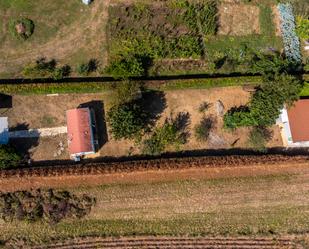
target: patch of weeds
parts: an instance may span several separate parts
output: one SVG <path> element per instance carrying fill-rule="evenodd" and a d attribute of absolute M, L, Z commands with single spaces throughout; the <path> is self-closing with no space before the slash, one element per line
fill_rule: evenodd
<path fill-rule="evenodd" d="M 201 113 L 203 113 L 207 111 L 211 107 L 211 103 L 204 101 L 204 102 L 200 104 L 198 111 Z"/>
<path fill-rule="evenodd" d="M 211 130 L 213 129 L 214 125 L 214 118 L 210 116 L 209 117 L 205 117 L 205 115 L 200 122 L 200 123 L 195 126 L 194 128 L 195 136 L 197 140 L 203 142 L 207 141 L 208 138 Z"/>

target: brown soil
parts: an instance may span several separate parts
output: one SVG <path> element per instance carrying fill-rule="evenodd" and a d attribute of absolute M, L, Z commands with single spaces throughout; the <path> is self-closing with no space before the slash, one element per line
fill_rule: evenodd
<path fill-rule="evenodd" d="M 24 34 L 26 32 L 26 28 L 24 24 L 22 23 L 20 23 L 15 26 L 15 27 L 18 34 Z"/>
<path fill-rule="evenodd" d="M 183 248 L 192 249 L 196 248 L 213 249 L 219 248 L 232 249 L 241 249 L 239 248 L 253 249 L 257 248 L 262 249 L 281 249 L 304 248 L 296 243 L 295 242 L 295 238 L 291 236 L 289 237 L 256 237 L 252 238 L 248 237 L 195 237 L 151 237 L 152 236 L 145 237 L 137 236 L 139 237 L 104 238 L 94 237 L 74 239 L 61 243 L 57 241 L 53 244 L 41 247 L 37 246 L 32 248 L 35 249 L 46 248 L 44 249 L 55 248 L 63 249 L 72 248 L 110 248 L 121 249 L 141 248 L 139 249 L 150 248 L 164 249 Z"/>
<path fill-rule="evenodd" d="M 230 132 L 223 129 L 223 118 L 217 114 L 216 103 L 219 100 L 224 104 L 225 111 L 234 106 L 246 104 L 249 99 L 250 93 L 245 91 L 240 87 L 228 87 L 223 88 L 166 91 L 164 94 L 166 107 L 157 123 L 162 124 L 166 118 L 175 117 L 180 113 L 188 115 L 186 131 L 188 135 L 188 139 L 187 143 L 178 149 L 183 150 L 225 149 L 236 148 L 248 148 L 247 138 L 250 128 L 240 128 L 233 132 Z M 17 95 L 13 96 L 13 107 L 1 115 L 9 117 L 9 125 L 11 129 L 17 129 L 38 128 L 66 126 L 66 110 L 77 107 L 81 104 L 93 101 L 98 101 L 102 103 L 105 115 L 111 104 L 109 92 L 98 94 L 62 94 L 58 96 L 35 95 L 31 96 L 23 96 Z M 122 156 L 137 155 L 141 153 L 139 146 L 135 145 L 133 141 L 125 140 L 117 141 L 113 139 L 109 132 L 102 143 L 103 145 L 97 153 L 91 157 L 106 156 L 112 156 L 117 157 Z M 61 156 L 55 158 L 54 154 L 58 149 L 58 145 L 61 139 L 55 138 L 55 143 L 48 142 L 48 139 L 40 139 L 37 148 L 32 149 L 32 159 L 36 161 L 41 160 L 46 160 L 62 159 L 70 157 L 66 149 Z M 213 119 L 213 127 L 211 131 L 211 138 L 206 142 L 201 142 L 196 139 L 194 133 L 194 128 L 201 120 L 205 116 Z M 278 147 L 282 146 L 282 141 L 279 127 L 275 126 L 271 129 L 274 136 L 268 144 L 269 147 Z M 199 106 L 204 102 L 208 102 L 211 106 L 204 114 L 199 112 Z M 159 109 L 164 103 L 155 100 L 150 105 L 152 110 Z M 175 148 L 168 148 L 168 151 L 175 151 Z M 100 116 L 104 115 L 99 113 Z"/>
<path fill-rule="evenodd" d="M 259 16 L 260 18 L 260 9 L 256 6 L 248 5 L 244 4 L 222 3 L 219 7 L 218 11 L 219 13 L 219 24 L 218 35 L 232 35 L 239 36 L 253 34 L 260 34 Z"/>
<path fill-rule="evenodd" d="M 272 164 L 259 165 L 256 163 L 249 166 L 222 167 L 218 167 L 190 168 L 179 170 L 156 170 L 136 171 L 129 173 L 124 173 L 98 174 L 96 175 L 89 173 L 85 175 L 59 175 L 52 177 L 38 177 L 34 176 L 30 177 L 25 176 L 16 178 L 0 179 L 0 189 L 3 191 L 9 191 L 24 190 L 36 188 L 72 188 L 80 186 L 97 186 L 105 184 L 124 183 L 143 183 L 169 181 L 192 179 L 210 179 L 223 178 L 240 177 L 289 174 L 290 175 L 296 174 L 303 175 L 304 177 L 309 175 L 309 162 L 298 162 L 295 158 L 295 162 L 291 161 Z M 68 167 L 64 165 L 63 167 Z"/>
<path fill-rule="evenodd" d="M 280 15 L 278 10 L 276 6 L 274 6 L 272 7 L 273 17 L 273 21 L 275 25 L 275 32 L 276 36 L 281 36 L 281 30 L 280 23 L 281 23 L 280 19 Z"/>

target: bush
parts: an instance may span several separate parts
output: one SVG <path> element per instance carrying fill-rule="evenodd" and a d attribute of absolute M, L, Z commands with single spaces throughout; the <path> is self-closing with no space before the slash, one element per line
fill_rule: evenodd
<path fill-rule="evenodd" d="M 271 140 L 272 136 L 272 132 L 267 129 L 268 128 L 262 127 L 253 127 L 250 132 L 249 134 L 248 143 L 251 146 L 257 151 L 264 152 L 266 151 L 266 143 Z"/>
<path fill-rule="evenodd" d="M 145 140 L 144 142 L 143 149 L 143 154 L 157 155 L 161 154 L 165 150 L 167 146 L 173 146 L 177 147 L 185 143 L 185 139 L 183 134 L 181 130 L 179 128 L 176 122 L 172 120 L 166 120 L 163 126 L 156 128 L 151 137 L 150 138 Z"/>
<path fill-rule="evenodd" d="M 52 78 L 56 80 L 59 80 L 63 78 L 68 76 L 71 72 L 71 68 L 67 65 L 63 66 L 64 67 L 57 68 L 57 64 L 55 60 L 53 60 L 47 61 L 46 58 L 40 58 L 34 63 L 29 64 L 25 66 L 22 72 L 22 73 L 24 77 L 32 78 L 37 78 L 41 77 L 46 78 Z"/>
<path fill-rule="evenodd" d="M 77 66 L 76 70 L 78 74 L 82 76 L 86 76 L 90 74 L 91 73 L 96 71 L 98 66 L 98 61 L 94 59 L 90 59 L 88 63 L 82 63 Z"/>
<path fill-rule="evenodd" d="M 270 126 L 274 124 L 279 115 L 281 110 L 286 103 L 289 106 L 298 99 L 302 88 L 302 85 L 300 81 L 294 77 L 284 74 L 280 75 L 275 75 L 271 78 L 267 77 L 264 78 L 265 83 L 261 85 L 252 96 L 248 105 L 246 106 L 235 107 L 230 109 L 224 116 L 224 127 L 233 129 L 242 126 Z"/>
<path fill-rule="evenodd" d="M 72 194 L 66 191 L 42 190 L 39 189 L 34 191 L 18 191 L 10 193 L 0 193 L 0 218 L 7 222 L 11 222 L 16 220 L 32 222 L 45 220 L 52 224 L 55 224 L 66 218 L 81 218 L 90 213 L 92 207 L 95 203 L 95 199 L 86 195 L 79 197 Z"/>
<path fill-rule="evenodd" d="M 121 138 L 128 139 L 139 138 L 143 131 L 147 125 L 147 116 L 140 104 L 134 101 L 129 103 L 113 106 L 109 111 L 107 115 L 108 117 L 108 121 L 111 127 L 111 131 L 113 136 L 116 140 L 123 139 Z"/>
<path fill-rule="evenodd" d="M 4 169 L 17 167 L 20 165 L 22 158 L 20 154 L 16 152 L 16 150 L 12 147 L 8 145 L 0 145 L 0 169 Z"/>
<path fill-rule="evenodd" d="M 307 19 L 300 16 L 297 16 L 296 22 L 297 26 L 296 28 L 296 32 L 300 38 L 305 39 L 303 40 L 308 40 L 309 38 L 309 21 L 308 17 Z"/>
<path fill-rule="evenodd" d="M 131 102 L 142 97 L 141 84 L 140 82 L 134 81 L 123 81 L 117 83 L 115 88 L 114 91 L 113 101 L 114 105 L 119 105 Z"/>
<path fill-rule="evenodd" d="M 136 56 L 128 56 L 128 57 L 113 61 L 105 70 L 105 72 L 115 78 L 127 78 L 137 76 L 143 76 L 145 73 L 145 68 L 144 70 L 142 59 Z"/>
<path fill-rule="evenodd" d="M 19 39 L 28 40 L 26 39 L 30 38 L 34 31 L 35 26 L 32 20 L 26 18 L 22 18 L 22 19 L 15 20 L 11 20 L 9 24 L 9 29 L 11 34 L 15 37 Z"/>
<path fill-rule="evenodd" d="M 210 132 L 213 127 L 214 123 L 214 121 L 212 117 L 203 117 L 199 124 L 195 126 L 194 130 L 195 132 L 195 136 L 197 140 L 202 141 L 202 142 L 207 140 L 209 136 Z"/>

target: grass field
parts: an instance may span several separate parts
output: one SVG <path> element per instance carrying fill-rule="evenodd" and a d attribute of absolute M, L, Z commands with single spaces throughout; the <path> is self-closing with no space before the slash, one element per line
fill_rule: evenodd
<path fill-rule="evenodd" d="M 20 72 L 24 65 L 34 61 L 40 57 L 47 57 L 47 59 L 54 59 L 62 65 L 67 64 L 71 66 L 73 71 L 78 63 L 84 63 L 91 59 L 97 59 L 104 64 L 104 49 L 106 10 L 106 3 L 95 2 L 91 7 L 83 5 L 81 1 L 73 0 L 62 1 L 60 0 L 47 1 L 41 0 L 34 1 L 14 0 L 2 0 L 0 3 L 0 27 L 1 31 L 0 40 L 0 53 L 4 59 L 0 61 L 0 78 L 20 76 Z M 25 41 L 17 39 L 12 35 L 9 29 L 9 22 L 19 18 L 28 18 L 32 20 L 35 26 L 33 35 L 29 39 Z M 96 39 L 92 39 L 95 35 Z"/>
<path fill-rule="evenodd" d="M 233 236 L 246 235 L 298 234 L 307 232 L 309 228 L 309 220 L 308 171 L 293 175 L 274 175 L 255 177 L 231 178 L 207 180 L 186 180 L 166 182 L 131 184 L 115 184 L 96 187 L 87 187 L 70 190 L 78 194 L 86 193 L 96 197 L 97 203 L 88 218 L 84 220 L 62 222 L 54 226 L 40 223 L 31 224 L 23 223 L 0 224 L 1 231 L 0 240 L 4 240 L 13 237 L 22 238 L 29 242 L 38 243 L 46 242 L 53 238 L 63 239 L 74 236 L 84 236 L 157 235 L 229 235 Z"/>

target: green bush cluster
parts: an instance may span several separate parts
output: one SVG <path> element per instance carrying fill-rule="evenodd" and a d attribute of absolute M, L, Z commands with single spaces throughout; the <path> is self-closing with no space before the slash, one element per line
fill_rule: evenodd
<path fill-rule="evenodd" d="M 176 121 L 171 119 L 167 119 L 164 124 L 160 127 L 157 127 L 150 138 L 144 140 L 143 145 L 143 153 L 146 154 L 154 155 L 158 155 L 165 151 L 165 149 L 169 146 L 179 147 L 180 145 L 185 143 L 184 135 L 177 125 Z"/>
<path fill-rule="evenodd" d="M 51 224 L 55 224 L 66 218 L 73 218 L 78 219 L 83 217 L 90 213 L 91 209 L 95 203 L 95 199 L 86 195 L 79 197 L 72 194 L 66 191 L 57 191 L 52 189 L 46 190 L 42 190 L 38 189 L 33 191 L 20 191 L 4 193 L 0 193 L 0 218 L 7 222 L 18 221 L 26 221 L 30 222 L 41 221 L 46 221 Z"/>
<path fill-rule="evenodd" d="M 248 140 L 249 147 L 250 145 L 254 150 L 262 152 L 265 152 L 266 150 L 266 143 L 271 140 L 272 136 L 272 132 L 265 127 L 259 127 L 261 126 L 255 127 L 257 126 L 251 128 L 249 135 Z"/>
<path fill-rule="evenodd" d="M 143 130 L 146 128 L 147 124 L 147 119 L 146 121 L 147 116 L 145 112 L 142 108 L 138 101 L 131 101 L 133 102 L 113 106 L 109 111 L 107 117 L 108 115 L 108 121 L 110 125 L 113 136 L 116 140 L 123 139 L 135 139 L 139 138 L 142 134 Z"/>
<path fill-rule="evenodd" d="M 14 168 L 19 166 L 22 160 L 22 156 L 12 147 L 8 145 L 0 145 L 0 170 L 3 169 Z"/>
<path fill-rule="evenodd" d="M 264 82 L 251 97 L 250 101 L 247 106 L 243 106 L 230 109 L 224 116 L 224 127 L 233 129 L 242 126 L 270 126 L 274 124 L 279 115 L 281 110 L 285 104 L 290 105 L 299 98 L 302 87 L 302 82 L 293 76 L 285 74 L 281 74 L 279 75 L 275 75 L 269 79 L 265 77 Z"/>
<path fill-rule="evenodd" d="M 35 63 L 31 63 L 25 66 L 23 69 L 22 73 L 24 77 L 31 78 L 39 78 L 41 77 L 52 78 L 56 80 L 59 80 L 67 76 L 71 73 L 71 68 L 67 65 L 61 67 L 57 67 L 57 64 L 55 60 L 53 60 L 47 61 L 46 58 L 39 58 Z"/>
<path fill-rule="evenodd" d="M 297 16 L 296 21 L 296 32 L 299 37 L 305 40 L 308 40 L 309 38 L 309 17 L 305 18 L 300 16 Z"/>
<path fill-rule="evenodd" d="M 127 78 L 137 76 L 141 76 L 145 75 L 145 69 L 142 61 L 140 57 L 134 56 L 127 56 L 129 57 L 121 58 L 111 62 L 105 70 L 106 73 L 112 76 L 117 79 L 118 78 Z"/>
<path fill-rule="evenodd" d="M 34 31 L 35 26 L 33 21 L 27 18 L 20 18 L 22 19 L 12 20 L 9 23 L 9 28 L 11 35 L 19 39 L 26 40 L 29 38 L 30 38 Z M 19 33 L 17 30 L 17 26 L 19 25 L 25 30 L 23 30 Z"/>

